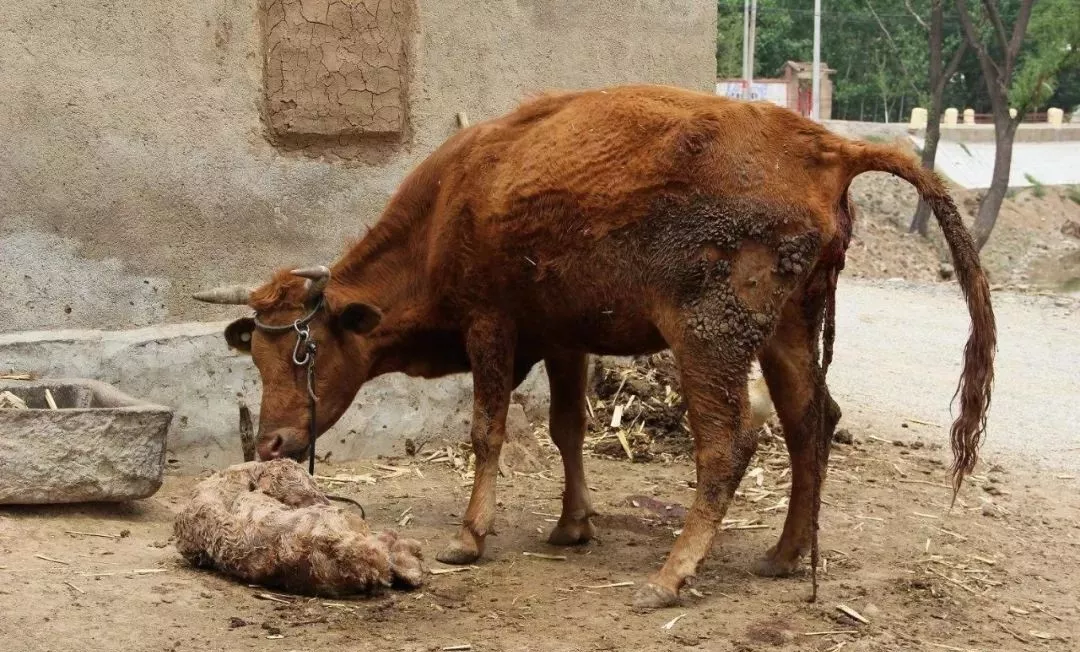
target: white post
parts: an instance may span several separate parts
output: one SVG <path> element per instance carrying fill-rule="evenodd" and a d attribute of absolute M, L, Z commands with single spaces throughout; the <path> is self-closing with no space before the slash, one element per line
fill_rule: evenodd
<path fill-rule="evenodd" d="M 821 13 L 821 0 L 815 0 L 814 13 L 814 31 L 813 54 L 812 85 L 812 113 L 811 117 L 816 121 L 820 121 L 820 106 L 821 102 L 820 93 L 821 82 L 820 78 L 821 74 L 820 67 L 820 47 L 821 35 L 820 31 Z"/>
<path fill-rule="evenodd" d="M 909 125 L 909 128 L 914 130 L 925 129 L 928 123 L 928 110 L 922 107 L 916 107 L 912 109 Z"/>

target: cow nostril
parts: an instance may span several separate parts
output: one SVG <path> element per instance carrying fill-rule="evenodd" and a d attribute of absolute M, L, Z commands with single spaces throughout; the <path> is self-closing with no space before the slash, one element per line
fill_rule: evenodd
<path fill-rule="evenodd" d="M 284 438 L 280 435 L 276 435 L 273 439 L 268 449 L 269 456 L 273 459 L 277 459 L 281 457 L 284 446 Z"/>

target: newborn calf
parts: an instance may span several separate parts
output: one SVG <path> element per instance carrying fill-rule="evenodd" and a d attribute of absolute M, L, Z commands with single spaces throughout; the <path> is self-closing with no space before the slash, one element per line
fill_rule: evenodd
<path fill-rule="evenodd" d="M 173 526 L 177 550 L 194 566 L 212 568 L 247 582 L 300 594 L 328 596 L 375 592 L 395 584 L 413 588 L 423 584 L 422 556 L 417 540 L 399 539 L 395 531 L 371 534 L 366 522 L 357 515 L 331 503 L 300 465 L 286 458 L 265 462 L 250 462 L 234 465 L 198 484 L 190 503 L 178 516 Z"/>

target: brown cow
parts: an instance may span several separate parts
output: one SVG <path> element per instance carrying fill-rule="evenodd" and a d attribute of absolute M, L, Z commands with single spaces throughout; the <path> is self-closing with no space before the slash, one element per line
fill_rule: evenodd
<path fill-rule="evenodd" d="M 297 337 L 287 326 L 306 314 L 317 347 L 318 434 L 333 426 L 369 378 L 394 371 L 427 378 L 471 371 L 475 388 L 471 438 L 477 461 L 473 489 L 460 534 L 436 557 L 446 563 L 467 564 L 480 558 L 495 512 L 497 466 L 511 391 L 542 359 L 551 380 L 550 430 L 566 471 L 562 514 L 548 541 L 561 546 L 586 542 L 594 535 L 582 457 L 587 354 L 634 355 L 672 349 L 678 364 L 695 441 L 699 490 L 666 563 L 635 596 L 637 606 L 671 605 L 706 554 L 757 443 L 749 424 L 747 377 L 753 360 L 758 358 L 783 427 L 794 473 L 790 504 L 781 538 L 754 567 L 762 575 L 790 574 L 811 547 L 831 436 L 841 414 L 824 381 L 832 350 L 835 286 L 852 230 L 849 182 L 862 171 L 886 171 L 911 182 L 933 209 L 950 247 L 972 322 L 959 386 L 962 411 L 952 428 L 955 483 L 973 469 L 992 386 L 996 332 L 988 287 L 975 247 L 940 179 L 896 148 L 847 140 L 786 109 L 667 87 L 635 86 L 546 95 L 527 102 L 509 114 L 459 131 L 407 176 L 375 226 L 330 268 L 277 272 L 271 281 L 252 291 L 237 287 L 198 294 L 200 300 L 249 304 L 263 325 L 284 325 L 285 332 L 268 331 L 249 318 L 235 321 L 225 331 L 229 345 L 252 354 L 263 381 L 259 456 L 304 458 L 309 424 L 304 373 L 291 360 Z"/>

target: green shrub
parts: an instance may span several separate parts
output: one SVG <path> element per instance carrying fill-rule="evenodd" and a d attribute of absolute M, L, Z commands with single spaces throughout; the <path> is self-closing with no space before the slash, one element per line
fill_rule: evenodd
<path fill-rule="evenodd" d="M 1045 197 L 1046 191 L 1045 187 L 1034 177 L 1030 173 L 1025 173 L 1025 179 L 1031 184 L 1033 195 L 1037 198 L 1041 198 Z"/>
<path fill-rule="evenodd" d="M 1075 185 L 1069 187 L 1066 192 L 1068 198 L 1075 203 L 1080 204 L 1080 185 Z"/>

